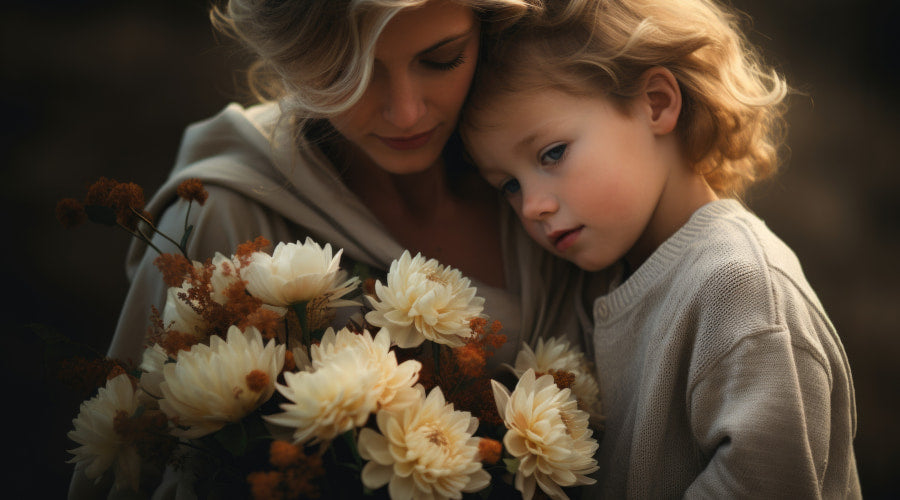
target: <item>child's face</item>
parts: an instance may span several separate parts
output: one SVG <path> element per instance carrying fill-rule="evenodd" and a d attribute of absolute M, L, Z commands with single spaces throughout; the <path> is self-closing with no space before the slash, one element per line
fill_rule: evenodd
<path fill-rule="evenodd" d="M 627 117 L 605 98 L 576 96 L 547 89 L 501 96 L 473 117 L 478 129 L 466 128 L 463 133 L 469 151 L 485 179 L 504 193 L 532 238 L 553 253 L 569 260 L 585 270 L 599 270 L 623 258 L 644 239 L 663 197 L 672 162 L 672 148 L 668 141 L 661 141 L 651 128 L 649 113 L 638 110 Z"/>

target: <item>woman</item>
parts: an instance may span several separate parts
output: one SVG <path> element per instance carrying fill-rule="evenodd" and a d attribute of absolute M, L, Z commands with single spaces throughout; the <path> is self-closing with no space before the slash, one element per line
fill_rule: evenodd
<path fill-rule="evenodd" d="M 508 341 L 492 363 L 511 362 L 523 342 L 549 335 L 579 335 L 571 297 L 544 292 L 572 288 L 570 267 L 545 256 L 524 234 L 496 195 L 474 172 L 466 172 L 454 135 L 457 118 L 474 72 L 481 37 L 507 23 L 528 6 L 517 0 L 288 2 L 269 8 L 270 2 L 232 0 L 224 9 L 212 11 L 215 25 L 238 37 L 259 56 L 250 84 L 278 100 L 245 109 L 233 103 L 213 119 L 193 125 L 186 131 L 173 174 L 147 206 L 165 234 L 182 234 L 187 203 L 176 199 L 175 188 L 184 178 L 202 178 L 210 196 L 203 207 L 194 207 L 190 215 L 194 228 L 187 251 L 191 258 L 202 261 L 218 252 L 232 253 L 238 244 L 263 236 L 273 242 L 304 240 L 306 236 L 344 250 L 342 265 L 347 269 L 357 262 L 384 272 L 405 248 L 454 267 L 472 280 L 486 301 L 486 314 L 502 322 Z M 156 253 L 137 241 L 128 256 L 128 270 L 132 283 L 109 353 L 119 359 L 139 359 L 151 306 L 163 307 L 166 289 L 153 262 Z"/>
<path fill-rule="evenodd" d="M 509 210 L 474 172 L 467 172 L 453 132 L 475 68 L 481 38 L 509 23 L 528 8 L 526 0 L 348 0 L 273 2 L 234 0 L 211 14 L 215 25 L 240 39 L 259 58 L 251 74 L 251 86 L 270 101 L 245 109 L 233 103 L 215 117 L 187 128 L 172 176 L 147 205 L 163 233 L 181 235 L 188 204 L 176 198 L 175 188 L 183 179 L 201 178 L 210 194 L 204 206 L 191 209 L 190 221 L 194 226 L 187 252 L 195 261 L 233 252 L 239 244 L 262 235 L 273 242 L 312 239 L 344 250 L 342 267 L 359 263 L 383 273 L 405 248 L 456 268 L 472 280 L 485 301 L 485 314 L 502 322 L 508 342 L 492 359 L 492 367 L 512 362 L 522 344 L 546 336 L 567 336 L 581 345 L 587 319 L 575 297 L 578 275 L 572 266 L 550 257 L 529 240 Z M 132 283 L 108 354 L 113 358 L 139 360 L 152 306 L 163 307 L 167 290 L 153 261 L 157 254 L 139 242 L 130 249 L 127 266 Z M 70 497 L 96 496 L 83 476 L 76 472 Z M 162 251 L 174 250 L 160 239 Z"/>

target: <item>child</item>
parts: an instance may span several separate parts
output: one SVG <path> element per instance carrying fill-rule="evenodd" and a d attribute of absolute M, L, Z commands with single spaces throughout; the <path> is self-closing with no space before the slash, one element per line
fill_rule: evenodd
<path fill-rule="evenodd" d="M 738 29 L 734 14 L 709 0 L 562 0 L 547 3 L 549 8 L 487 48 L 460 127 L 470 153 L 486 179 L 503 192 L 531 236 L 550 251 L 589 271 L 618 268 L 620 278 L 594 302 L 593 350 L 606 417 L 596 488 L 603 498 L 660 497 L 757 498 L 860 497 L 860 488 L 852 444 L 856 427 L 854 391 L 847 359 L 840 341 L 792 251 L 738 200 L 744 189 L 775 171 L 786 87 L 782 79 L 766 69 Z"/>

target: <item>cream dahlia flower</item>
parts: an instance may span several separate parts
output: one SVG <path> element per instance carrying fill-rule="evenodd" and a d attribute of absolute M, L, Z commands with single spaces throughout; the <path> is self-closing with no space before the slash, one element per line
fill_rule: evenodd
<path fill-rule="evenodd" d="M 155 344 L 145 349 L 142 355 L 142 361 L 139 367 L 141 371 L 140 382 L 141 389 L 153 397 L 158 398 L 162 397 L 160 386 L 164 379 L 164 366 L 170 359 L 169 355 L 163 347 L 158 344 Z"/>
<path fill-rule="evenodd" d="M 132 417 L 139 407 L 135 391 L 129 378 L 125 373 L 108 381 L 104 387 L 100 388 L 97 395 L 81 404 L 78 416 L 73 421 L 74 429 L 67 434 L 69 438 L 82 446 L 68 451 L 75 456 L 67 462 L 84 466 L 84 472 L 87 478 L 98 481 L 110 466 L 115 466 L 115 489 L 129 488 L 137 491 L 140 471 L 140 458 L 134 445 L 124 439 L 114 430 L 114 422 L 119 411 L 128 417 Z"/>
<path fill-rule="evenodd" d="M 291 402 L 280 406 L 285 412 L 265 417 L 269 423 L 294 429 L 293 439 L 297 443 L 328 441 L 351 429 L 365 424 L 371 414 L 381 408 L 400 409 L 412 403 L 418 395 L 412 387 L 416 382 L 421 365 L 418 361 L 410 360 L 398 364 L 395 355 L 390 349 L 390 338 L 387 332 L 379 332 L 373 340 L 368 330 L 358 335 L 344 328 L 336 333 L 330 327 L 323 336 L 321 343 L 311 347 L 311 370 L 284 374 L 286 385 L 277 384 L 277 389 Z"/>
<path fill-rule="evenodd" d="M 166 329 L 170 329 L 197 337 L 204 335 L 208 325 L 200 313 L 198 313 L 187 299 L 183 299 L 178 295 L 186 295 L 192 289 L 192 285 L 186 281 L 181 286 L 168 288 L 167 292 L 166 301 L 163 310 L 162 321 Z"/>
<path fill-rule="evenodd" d="M 179 427 L 172 434 L 187 438 L 196 438 L 215 432 L 229 423 L 237 422 L 268 400 L 274 392 L 275 379 L 283 367 L 285 347 L 270 340 L 265 346 L 259 330 L 251 326 L 244 332 L 233 326 L 228 329 L 226 341 L 218 336 L 210 336 L 210 345 L 198 344 L 179 354 L 176 363 L 166 363 L 163 368 L 164 380 L 159 386 L 163 397 L 159 403 L 160 407 Z"/>
<path fill-rule="evenodd" d="M 249 263 L 240 269 L 240 275 L 247 283 L 247 291 L 267 304 L 282 307 L 311 300 L 326 295 L 331 308 L 360 304 L 354 301 L 341 299 L 356 288 L 360 282 L 356 276 L 347 279 L 347 273 L 339 269 L 339 262 L 343 249 L 333 255 L 330 243 L 323 248 L 308 237 L 304 244 L 279 242 L 271 255 L 264 252 L 255 252 L 251 255 Z"/>
<path fill-rule="evenodd" d="M 547 374 L 550 370 L 568 372 L 574 376 L 574 381 L 570 389 L 579 402 L 579 407 L 585 410 L 595 418 L 601 418 L 602 410 L 599 397 L 600 389 L 589 363 L 583 353 L 563 338 L 551 338 L 546 340 L 539 339 L 534 351 L 526 343 L 516 357 L 512 370 L 519 378 L 526 370 L 531 369 L 538 373 Z"/>
<path fill-rule="evenodd" d="M 505 449 L 520 461 L 515 478 L 515 486 L 526 500 L 533 498 L 536 484 L 552 499 L 568 499 L 561 487 L 590 484 L 596 481 L 586 476 L 598 469 L 596 461 L 592 457 L 598 446 L 588 426 L 588 413 L 577 408 L 577 402 L 569 389 L 559 389 L 549 374 L 536 379 L 534 371 L 529 368 L 520 378 L 512 394 L 500 383 L 492 381 L 493 390 L 499 413 L 508 429 L 503 439 Z"/>
<path fill-rule="evenodd" d="M 447 404 L 439 387 L 435 387 L 426 398 L 422 386 L 418 386 L 419 396 L 416 402 L 401 412 L 379 411 L 376 418 L 380 433 L 365 427 L 360 432 L 358 446 L 361 458 L 369 461 L 362 470 L 361 478 L 365 486 L 375 489 L 388 484 L 390 498 L 435 499 L 462 499 L 462 492 L 476 492 L 489 485 L 490 475 L 481 466 L 478 448 L 479 438 L 473 436 L 479 421 L 468 412 L 454 410 L 452 404 Z"/>
<path fill-rule="evenodd" d="M 199 336 L 204 334 L 208 326 L 204 318 L 196 309 L 199 305 L 179 296 L 187 297 L 194 285 L 187 280 L 177 287 L 171 287 L 167 290 L 167 294 L 162 316 L 164 326 L 180 332 Z M 213 301 L 224 305 L 227 301 L 225 290 L 234 283 L 241 280 L 233 259 L 217 252 L 211 261 L 212 267 L 208 292 Z M 193 260 L 193 266 L 202 273 L 205 264 Z"/>
<path fill-rule="evenodd" d="M 400 348 L 418 347 L 425 339 L 441 344 L 457 347 L 464 345 L 465 339 L 471 335 L 469 321 L 480 315 L 483 309 L 484 299 L 476 295 L 476 288 L 470 286 L 470 280 L 463 277 L 460 271 L 440 265 L 435 259 L 426 260 L 420 253 L 413 257 L 405 250 L 401 257 L 392 263 L 387 278 L 387 286 L 376 281 L 375 288 L 377 299 L 368 297 L 374 309 L 365 315 L 369 323 L 389 330 L 393 340 Z"/>

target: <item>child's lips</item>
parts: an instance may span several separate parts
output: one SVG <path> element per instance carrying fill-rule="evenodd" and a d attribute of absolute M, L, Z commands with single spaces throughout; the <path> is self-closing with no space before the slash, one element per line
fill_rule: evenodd
<path fill-rule="evenodd" d="M 549 240 L 556 250 L 562 253 L 572 246 L 577 240 L 584 226 L 578 226 L 578 227 L 570 229 L 554 231 L 548 235 Z"/>

